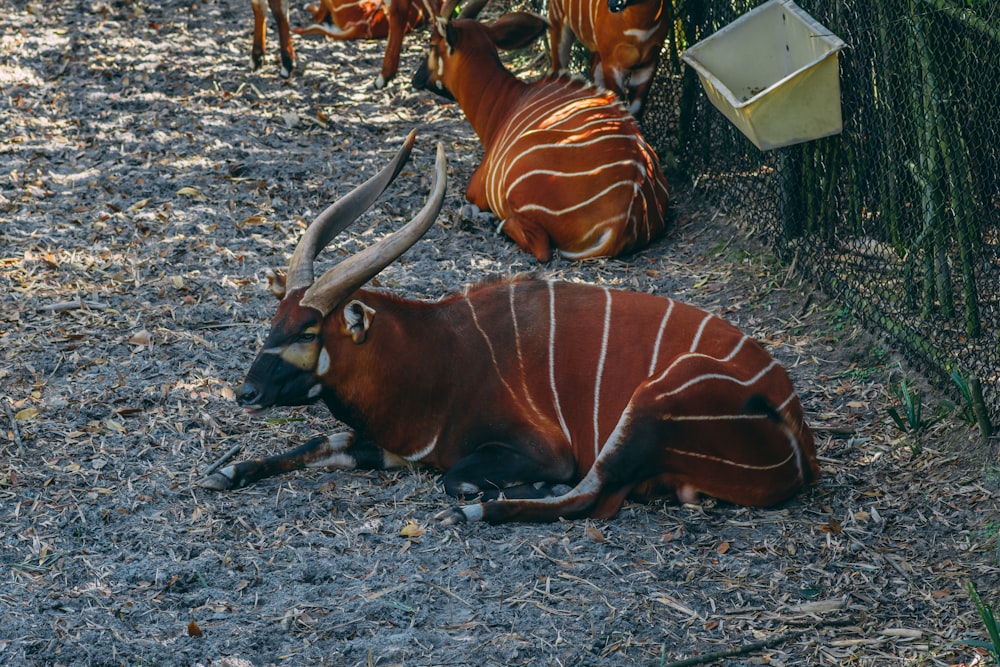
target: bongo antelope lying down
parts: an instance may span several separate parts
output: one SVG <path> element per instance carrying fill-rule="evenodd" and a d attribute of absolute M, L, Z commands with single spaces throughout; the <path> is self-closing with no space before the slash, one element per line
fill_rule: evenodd
<path fill-rule="evenodd" d="M 702 493 L 743 505 L 768 506 L 784 501 L 818 476 L 813 440 L 787 373 L 760 345 L 718 317 L 668 298 L 586 285 L 521 278 L 478 285 L 434 302 L 411 301 L 363 286 L 411 246 L 432 226 L 445 194 L 445 159 L 439 145 L 432 193 L 423 209 L 404 227 L 314 278 L 312 265 L 319 251 L 372 204 L 400 171 L 414 143 L 412 132 L 394 160 L 373 178 L 320 214 L 307 230 L 291 258 L 286 279 L 272 282 L 281 300 L 267 338 L 238 393 L 238 402 L 250 411 L 321 401 L 353 432 L 315 438 L 289 453 L 227 466 L 201 483 L 216 490 L 237 488 L 271 475 L 304 467 L 373 468 L 418 464 L 440 468 L 447 494 L 477 501 L 439 514 L 444 523 L 481 520 L 493 523 L 615 516 L 626 498 L 647 499 L 669 495 L 691 503 Z"/>

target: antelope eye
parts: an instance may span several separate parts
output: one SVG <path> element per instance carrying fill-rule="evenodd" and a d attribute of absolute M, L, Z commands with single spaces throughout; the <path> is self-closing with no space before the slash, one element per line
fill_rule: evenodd
<path fill-rule="evenodd" d="M 302 332 L 298 337 L 295 342 L 302 343 L 308 343 L 312 342 L 316 339 L 317 335 L 312 332 Z"/>

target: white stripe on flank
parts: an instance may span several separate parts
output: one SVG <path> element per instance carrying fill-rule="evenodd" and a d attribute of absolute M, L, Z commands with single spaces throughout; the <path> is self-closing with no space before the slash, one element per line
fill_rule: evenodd
<path fill-rule="evenodd" d="M 725 380 L 743 386 L 748 387 L 753 385 L 765 375 L 778 365 L 777 361 L 773 361 L 750 379 L 743 381 L 729 375 L 714 373 L 709 373 L 694 377 L 678 387 L 672 390 L 658 395 L 656 400 L 660 400 L 667 396 L 679 394 L 695 384 L 708 380 L 714 379 Z"/>
<path fill-rule="evenodd" d="M 652 376 L 655 370 L 663 337 L 665 332 L 667 323 L 671 315 L 675 303 L 672 299 L 668 299 L 668 306 L 661 321 L 654 347 L 652 358 L 647 376 Z"/>
<path fill-rule="evenodd" d="M 595 379 L 594 396 L 594 412 L 593 416 L 594 434 L 594 455 L 596 459 L 600 450 L 599 431 L 599 422 L 600 392 L 607 350 L 611 320 L 611 312 L 612 296 L 610 291 L 607 287 L 603 288 L 606 299 L 601 347 Z"/>
<path fill-rule="evenodd" d="M 519 211 L 542 211 L 551 215 L 558 216 L 566 213 L 584 208 L 590 205 L 595 201 L 600 199 L 609 192 L 620 187 L 633 187 L 633 182 L 623 180 L 611 184 L 588 199 L 579 202 L 571 206 L 561 209 L 552 209 L 539 204 L 533 204 L 520 207 Z M 620 215 L 615 218 L 623 217 Z"/>
<path fill-rule="evenodd" d="M 728 362 L 735 358 L 746 342 L 752 339 L 744 333 L 741 338 L 733 349 L 726 357 L 720 358 L 713 357 L 707 354 L 690 352 L 675 357 L 670 363 L 656 378 L 652 380 L 652 383 L 659 383 L 666 379 L 676 366 L 691 357 L 696 357 L 708 359 L 721 362 Z M 692 346 L 696 346 L 698 341 L 696 339 Z M 699 329 L 698 338 L 701 334 L 701 329 Z M 702 328 L 706 322 L 703 319 Z"/>
<path fill-rule="evenodd" d="M 732 360 L 737 355 L 744 345 L 751 338 L 747 335 L 745 333 L 738 342 L 732 351 L 725 357 L 719 360 L 723 362 L 728 362 Z"/>
<path fill-rule="evenodd" d="M 473 304 L 466 292 L 463 296 L 469 306 L 473 321 L 477 329 L 480 333 L 488 348 L 494 368 L 498 377 L 511 396 L 516 398 L 514 391 L 507 381 L 500 369 L 493 345 L 490 338 L 480 324 Z"/>
<path fill-rule="evenodd" d="M 534 401 L 530 392 L 527 382 L 527 375 L 523 360 L 520 335 L 517 319 L 517 314 L 515 306 L 515 282 L 509 282 L 509 305 L 512 322 L 516 352 L 521 378 L 521 382 L 523 394 L 528 403 L 537 416 L 543 417 L 541 411 Z"/>
<path fill-rule="evenodd" d="M 566 437 L 568 443 L 572 443 L 572 439 L 564 418 L 562 412 L 556 383 L 555 372 L 555 355 L 554 353 L 556 328 L 554 282 L 548 279 L 547 283 L 549 294 L 549 315 L 550 319 L 549 334 L 549 373 L 550 385 L 553 395 L 554 403 L 559 423 Z"/>
<path fill-rule="evenodd" d="M 796 454 L 794 450 L 784 459 L 774 464 L 768 465 L 756 465 L 740 463 L 727 459 L 694 451 L 686 450 L 681 450 L 667 446 L 665 449 L 676 454 L 713 461 L 719 463 L 733 466 L 741 469 L 762 471 L 776 469 L 785 465 L 794 458 Z"/>
<path fill-rule="evenodd" d="M 585 257 L 590 257 L 601 250 L 609 241 L 614 230 L 609 227 L 601 232 L 596 241 L 587 248 L 579 251 L 571 251 L 561 248 L 559 251 L 561 256 L 566 259 L 573 260 Z M 595 231 L 600 230 L 596 226 L 585 238 L 591 237 Z"/>
<path fill-rule="evenodd" d="M 725 421 L 770 419 L 769 415 L 753 413 L 740 413 L 738 414 L 704 415 L 676 415 L 670 414 L 662 415 L 660 419 L 672 421 Z"/>
<path fill-rule="evenodd" d="M 711 314 L 706 314 L 705 318 L 701 322 L 698 328 L 689 350 L 692 353 L 696 352 L 701 337 L 707 324 L 714 318 Z"/>
<path fill-rule="evenodd" d="M 416 462 L 423 460 L 427 456 L 434 450 L 437 444 L 438 438 L 436 435 L 435 437 L 427 446 L 415 453 L 403 456 L 407 461 Z"/>

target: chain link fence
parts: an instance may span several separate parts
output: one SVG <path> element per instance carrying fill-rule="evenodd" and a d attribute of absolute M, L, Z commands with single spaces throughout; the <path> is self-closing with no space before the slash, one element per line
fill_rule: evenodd
<path fill-rule="evenodd" d="M 954 394 L 987 438 L 1000 420 L 1000 73 L 1000 1 L 987 0 L 799 0 L 799 6 L 848 44 L 840 54 L 840 81 L 844 129 L 840 135 L 769 151 L 758 150 L 709 103 L 693 70 L 682 62 L 681 53 L 760 3 L 741 0 L 673 0 L 673 30 L 663 55 L 643 125 L 666 163 L 712 203 L 768 239 L 778 253 L 892 342 L 893 346 Z"/>

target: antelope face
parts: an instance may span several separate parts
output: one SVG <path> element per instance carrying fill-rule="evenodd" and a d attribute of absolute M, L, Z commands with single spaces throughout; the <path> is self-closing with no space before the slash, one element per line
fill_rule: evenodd
<path fill-rule="evenodd" d="M 277 405 L 291 406 L 308 404 L 317 399 L 323 390 L 321 377 L 329 367 L 329 356 L 323 346 L 323 318 L 317 310 L 299 305 L 302 295 L 300 291 L 286 296 L 280 304 L 264 346 L 258 354 L 237 394 L 237 402 L 249 411 L 256 412 Z"/>
<path fill-rule="evenodd" d="M 455 98 L 444 82 L 445 74 L 448 65 L 447 61 L 452 55 L 452 49 L 448 41 L 447 33 L 451 32 L 450 23 L 443 25 L 437 25 L 425 58 L 412 77 L 411 83 L 414 89 L 424 89 L 435 93 L 446 99 L 454 101 Z"/>

